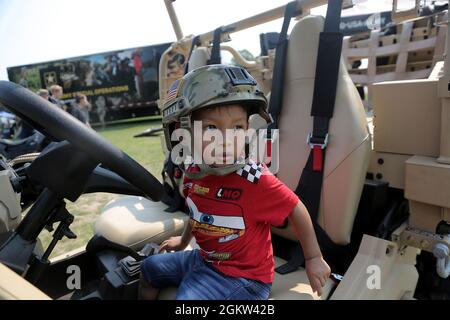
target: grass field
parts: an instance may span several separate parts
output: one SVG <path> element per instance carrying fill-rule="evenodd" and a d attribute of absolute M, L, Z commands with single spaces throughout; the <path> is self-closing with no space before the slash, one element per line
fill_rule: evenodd
<path fill-rule="evenodd" d="M 160 127 L 160 120 L 152 120 L 154 121 L 136 122 L 131 122 L 124 124 L 119 124 L 110 126 L 104 129 L 99 129 L 98 132 L 116 146 L 123 150 L 147 169 L 157 178 L 161 180 L 161 173 L 164 157 L 162 151 L 159 135 L 152 137 L 133 138 L 134 135 L 150 128 Z M 112 199 L 121 195 L 103 193 L 82 195 L 74 204 L 67 200 L 67 209 L 74 215 L 75 219 L 71 226 L 72 231 L 77 235 L 77 239 L 71 240 L 65 238 L 57 244 L 51 256 L 54 257 L 84 245 L 92 237 L 94 222 L 104 205 Z M 52 235 L 45 229 L 39 236 L 45 249 L 52 239 Z"/>

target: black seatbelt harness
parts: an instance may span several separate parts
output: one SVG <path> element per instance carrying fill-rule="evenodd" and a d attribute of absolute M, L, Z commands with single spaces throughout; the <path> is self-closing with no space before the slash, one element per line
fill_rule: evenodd
<path fill-rule="evenodd" d="M 172 213 L 179 210 L 183 211 L 184 207 L 185 199 L 181 195 L 177 187 L 178 185 L 177 180 L 182 178 L 182 172 L 178 165 L 174 164 L 171 159 L 170 155 L 165 159 L 161 175 L 162 173 L 163 188 L 164 186 L 165 193 L 161 201 L 170 206 L 163 211 Z M 165 181 L 167 177 L 171 181 L 171 186 Z"/>
<path fill-rule="evenodd" d="M 324 230 L 318 225 L 317 221 L 321 196 L 326 149 L 329 138 L 328 132 L 330 120 L 333 116 L 342 46 L 343 35 L 339 31 L 342 4 L 342 0 L 329 0 L 323 33 L 320 33 L 311 114 L 313 118 L 313 129 L 306 139 L 311 149 L 307 162 L 303 170 L 295 192 L 308 209 L 321 248 L 332 248 L 337 246 L 328 236 Z M 290 260 L 285 264 L 275 269 L 279 274 L 285 274 L 294 271 L 306 261 L 301 246 L 296 244 L 292 247 Z M 282 98 L 273 96 L 274 92 L 272 91 L 270 111 L 274 120 L 274 129 L 278 129 L 278 120 L 281 110 Z M 274 70 L 273 81 L 280 81 L 280 86 L 275 93 L 281 96 L 284 78 L 284 70 L 281 72 L 276 69 L 278 65 L 276 60 Z M 281 78 L 276 78 L 276 70 Z M 285 60 L 285 51 L 282 59 Z M 272 89 L 277 89 L 273 85 Z"/>
<path fill-rule="evenodd" d="M 273 121 L 272 123 L 268 125 L 267 134 L 267 143 L 268 150 L 271 150 L 271 146 L 272 130 L 278 129 L 279 123 L 279 116 L 281 112 L 281 108 L 283 101 L 283 92 L 285 71 L 288 42 L 287 33 L 291 19 L 302 13 L 298 11 L 298 5 L 297 1 L 292 1 L 286 5 L 285 10 L 283 23 L 281 32 L 280 32 L 277 44 L 272 79 L 272 85 L 269 106 L 269 112 L 272 117 Z"/>
<path fill-rule="evenodd" d="M 328 132 L 329 128 L 329 121 L 333 117 L 342 45 L 343 34 L 339 32 L 339 27 L 342 4 L 342 0 L 333 0 L 328 3 L 327 13 L 324 27 L 324 31 L 320 34 L 312 105 L 311 112 L 313 119 L 313 129 L 307 138 L 307 142 L 311 149 L 309 157 L 295 192 L 305 204 L 309 211 L 313 220 L 316 221 L 318 216 L 325 159 L 325 153 L 329 138 Z"/>
<path fill-rule="evenodd" d="M 187 74 L 189 70 L 189 61 L 191 57 L 193 51 L 196 46 L 200 45 L 200 39 L 199 35 L 197 35 L 193 37 L 190 50 L 187 58 L 186 61 L 185 67 L 184 74 Z"/>
<path fill-rule="evenodd" d="M 210 59 L 207 62 L 208 65 L 217 64 L 221 64 L 220 44 L 221 36 L 221 35 L 223 31 L 223 27 L 218 27 L 220 28 L 215 29 L 213 35 L 213 39 L 211 53 Z"/>
<path fill-rule="evenodd" d="M 214 30 L 213 37 L 211 56 L 209 60 L 207 62 L 208 65 L 217 64 L 221 64 L 221 57 L 220 46 L 222 33 L 223 34 L 231 31 L 235 28 L 231 27 L 226 27 L 222 26 Z"/>
<path fill-rule="evenodd" d="M 207 65 L 217 64 L 221 64 L 221 55 L 220 51 L 221 35 L 224 33 L 233 30 L 222 26 L 214 30 L 213 37 L 211 53 L 210 59 L 207 60 Z M 194 48 L 200 45 L 200 39 L 199 34 L 193 38 L 190 50 L 187 58 L 187 62 L 185 66 L 184 74 L 188 74 L 189 61 L 193 52 Z"/>

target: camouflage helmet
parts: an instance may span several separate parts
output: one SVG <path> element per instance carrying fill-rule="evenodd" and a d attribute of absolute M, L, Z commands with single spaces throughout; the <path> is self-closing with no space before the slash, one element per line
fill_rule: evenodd
<path fill-rule="evenodd" d="M 220 105 L 229 105 L 236 104 L 244 106 L 247 110 L 249 116 L 253 114 L 258 114 L 270 124 L 271 118 L 267 111 L 267 100 L 264 94 L 258 86 L 256 81 L 244 68 L 236 66 L 218 65 L 207 65 L 193 70 L 174 82 L 167 93 L 164 103 L 162 112 L 163 116 L 162 120 L 167 148 L 172 151 L 171 134 L 176 127 L 191 128 L 191 115 L 194 111 L 205 108 Z M 199 172 L 195 173 L 185 171 L 186 175 L 191 178 L 199 178 L 205 175 L 224 175 L 240 169 L 246 164 L 240 160 L 235 163 L 219 168 L 214 168 L 204 164 L 198 164 Z"/>
<path fill-rule="evenodd" d="M 236 66 L 218 65 L 206 65 L 198 68 L 188 73 L 173 83 L 168 92 L 165 99 L 162 112 L 162 124 L 167 129 L 170 123 L 180 122 L 182 127 L 189 127 L 191 113 L 200 109 L 217 105 L 238 104 L 247 107 L 248 114 L 258 114 L 270 124 L 271 118 L 267 111 L 267 100 L 264 94 L 258 86 L 256 81 L 244 68 Z M 171 149 L 170 134 L 171 130 L 165 130 L 168 148 Z"/>

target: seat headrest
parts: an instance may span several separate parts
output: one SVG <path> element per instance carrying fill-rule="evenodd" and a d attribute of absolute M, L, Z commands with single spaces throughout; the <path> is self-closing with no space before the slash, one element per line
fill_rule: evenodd
<path fill-rule="evenodd" d="M 207 65 L 207 61 L 209 60 L 210 55 L 208 49 L 205 47 L 198 47 L 193 50 L 190 58 L 188 64 L 188 71 L 190 71 L 200 67 L 203 66 Z"/>

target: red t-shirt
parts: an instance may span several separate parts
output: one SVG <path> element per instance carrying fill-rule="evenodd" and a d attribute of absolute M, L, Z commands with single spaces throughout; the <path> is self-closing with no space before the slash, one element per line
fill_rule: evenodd
<path fill-rule="evenodd" d="M 244 168 L 225 176 L 209 176 L 199 179 L 191 179 L 185 178 L 183 184 L 183 192 L 186 198 L 186 203 L 189 208 L 192 231 L 204 259 L 211 262 L 215 268 L 226 275 L 257 280 L 267 283 L 273 282 L 274 272 L 273 250 L 271 240 L 270 225 L 281 226 L 300 199 L 286 186 L 275 177 L 264 164 L 249 162 Z M 187 169 L 195 171 L 195 166 Z"/>

